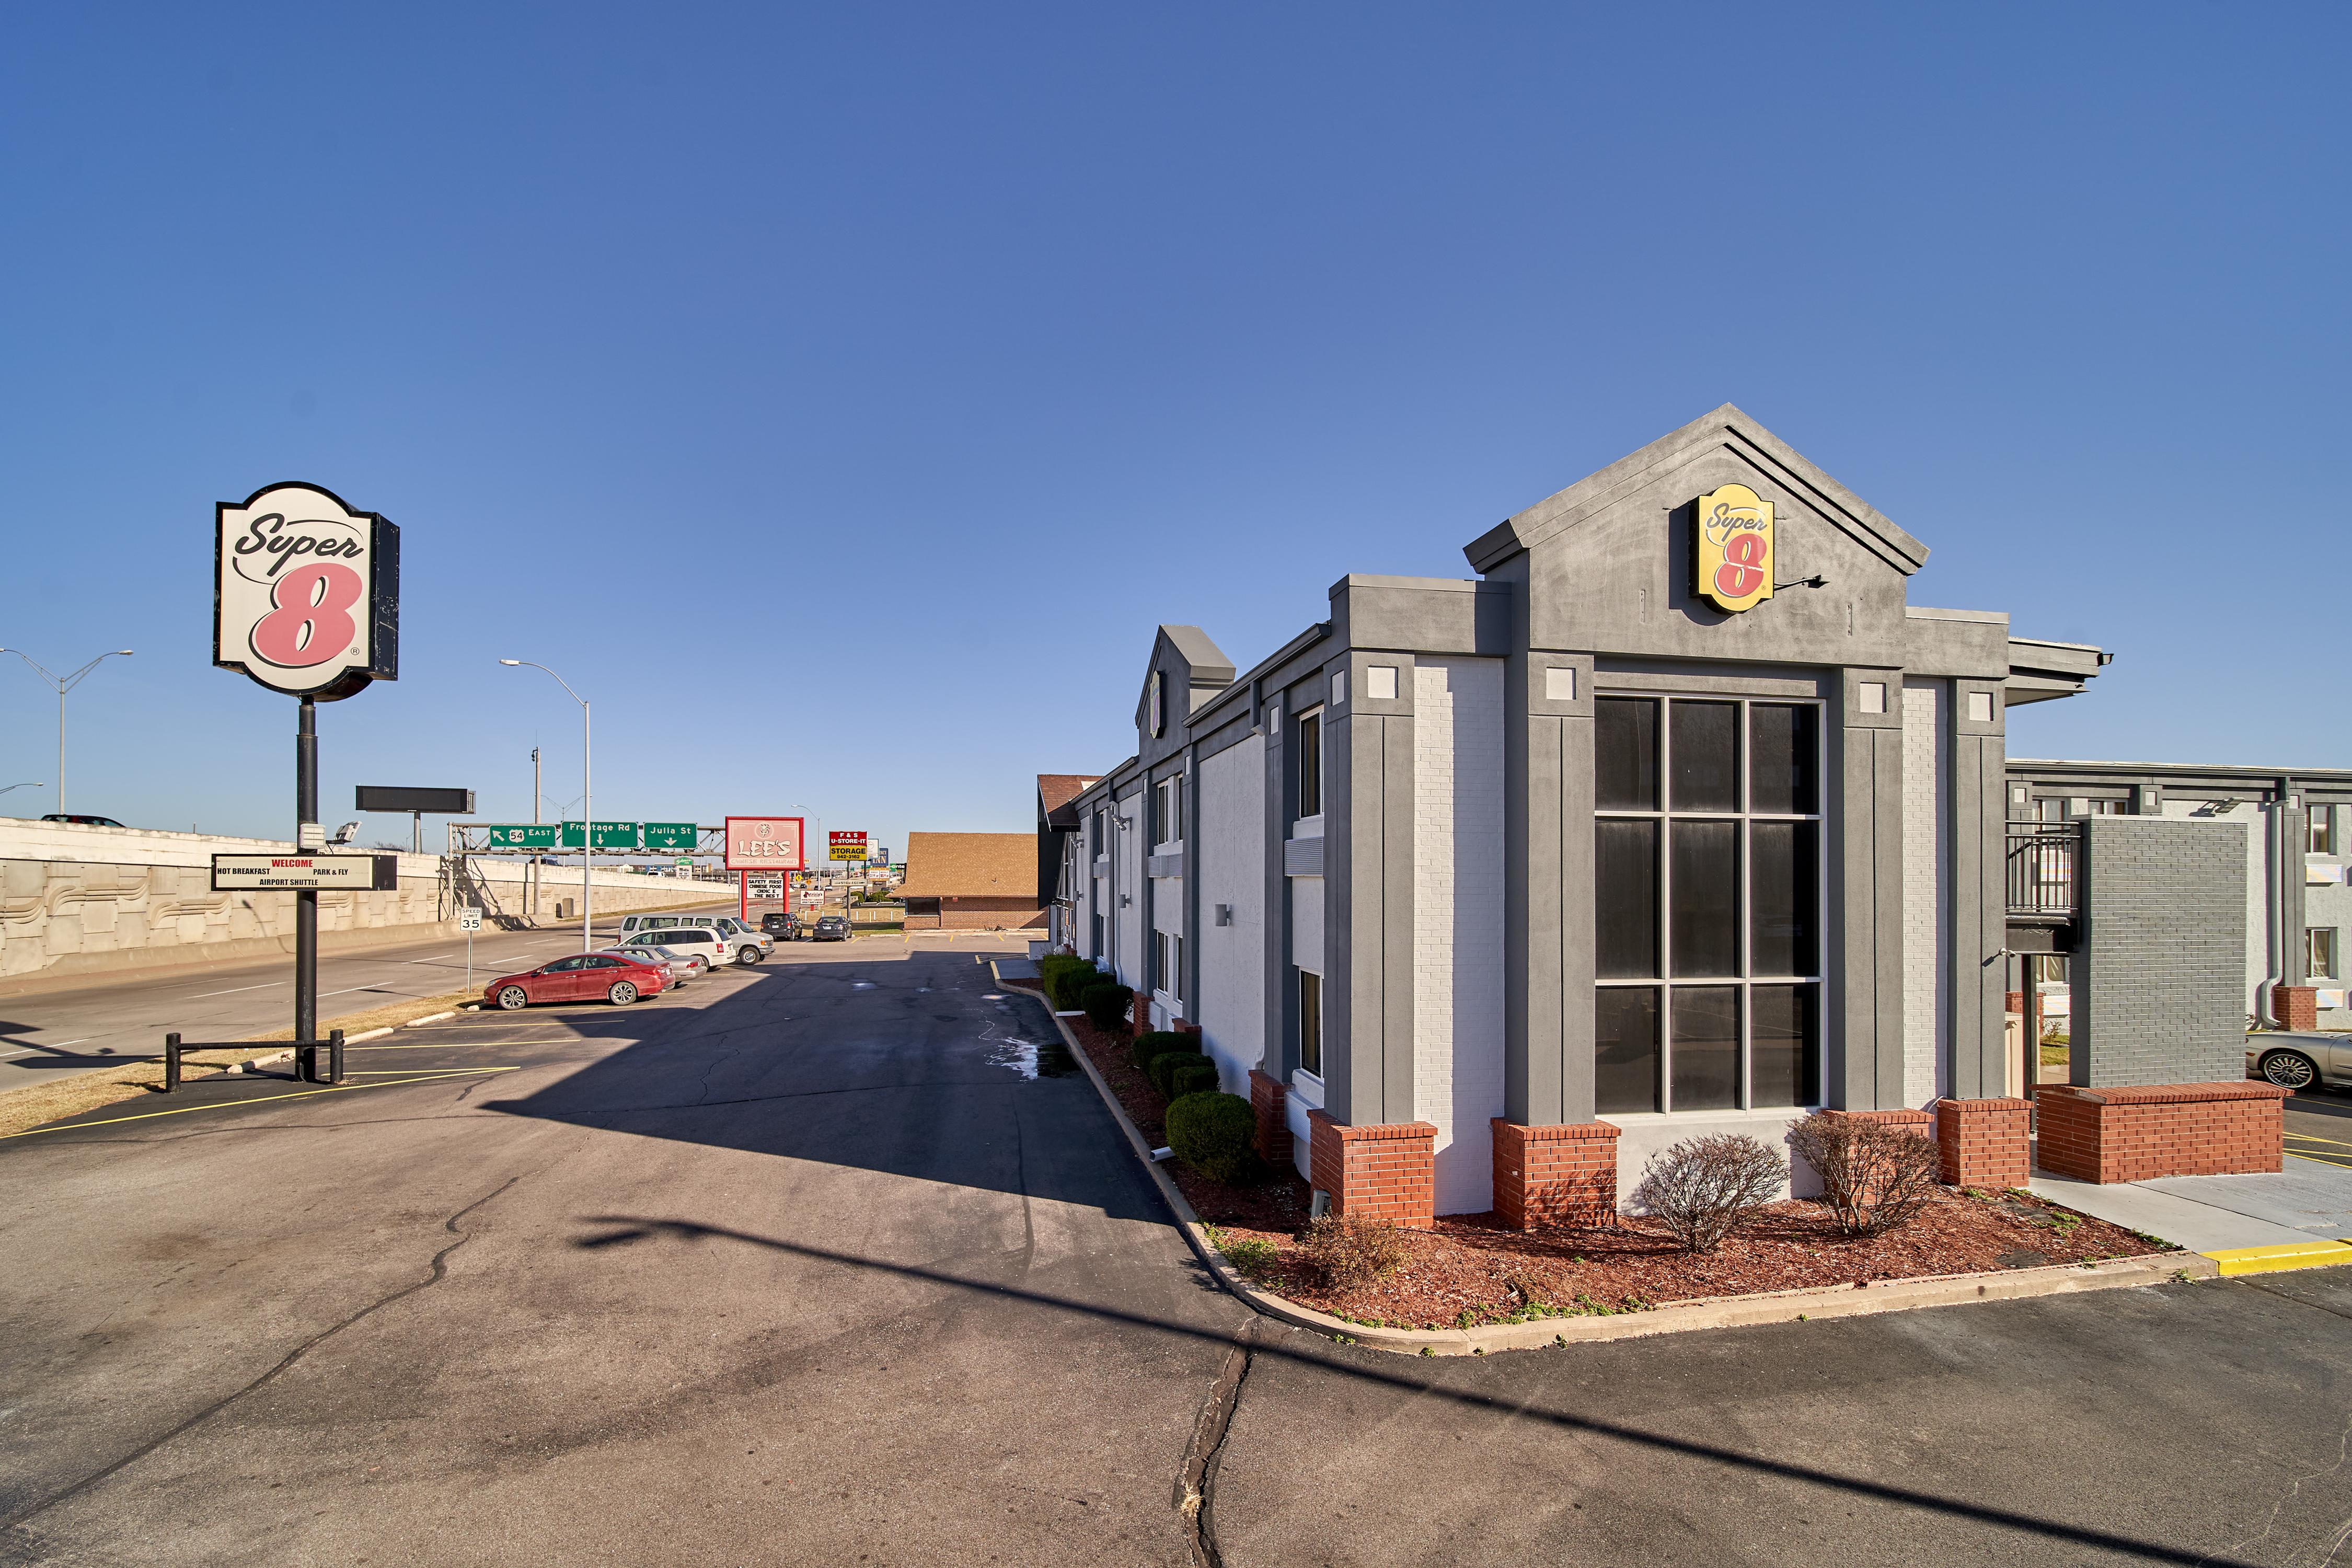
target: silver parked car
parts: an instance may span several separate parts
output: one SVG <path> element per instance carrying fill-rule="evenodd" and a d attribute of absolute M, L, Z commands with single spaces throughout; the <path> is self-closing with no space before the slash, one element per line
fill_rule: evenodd
<path fill-rule="evenodd" d="M 709 963 L 703 955 L 672 949 L 654 942 L 640 939 L 601 951 L 642 962 L 659 963 L 666 970 L 671 986 L 679 986 L 708 973 Z"/>
<path fill-rule="evenodd" d="M 2247 1074 L 2294 1090 L 2316 1087 L 2352 1088 L 2352 1037 L 2319 1032 L 2281 1031 L 2247 1033 Z"/>

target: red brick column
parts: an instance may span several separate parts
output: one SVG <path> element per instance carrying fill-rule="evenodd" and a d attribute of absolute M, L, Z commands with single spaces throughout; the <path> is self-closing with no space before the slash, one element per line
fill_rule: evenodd
<path fill-rule="evenodd" d="M 1132 1031 L 1135 1035 L 1139 1036 L 1151 1030 L 1150 1013 L 1150 998 L 1148 991 L 1139 990 L 1134 993 L 1131 1002 Z"/>
<path fill-rule="evenodd" d="M 1492 1120 L 1495 1213 L 1503 1224 L 1524 1230 L 1542 1226 L 1614 1226 L 1617 1217 L 1617 1142 L 1621 1129 L 1607 1122 L 1524 1126 L 1497 1118 Z"/>
<path fill-rule="evenodd" d="M 1269 1165 L 1285 1172 L 1294 1169 L 1293 1136 L 1286 1121 L 1286 1086 L 1255 1068 L 1249 1072 L 1250 1098 L 1255 1121 L 1255 1143 L 1259 1154 Z"/>
<path fill-rule="evenodd" d="M 2026 1185 L 2032 1175 L 2030 1136 L 2032 1103 L 2023 1099 L 1993 1098 L 1966 1100 L 1944 1099 L 1935 1107 L 1936 1136 L 1940 1149 L 1941 1179 L 1946 1184 L 1999 1190 Z"/>
<path fill-rule="evenodd" d="M 2280 1026 L 2285 1030 L 2316 1030 L 2316 990 L 2311 987 L 2281 985 L 2272 988 L 2273 1004 Z"/>
<path fill-rule="evenodd" d="M 1433 1223 L 1433 1149 L 1437 1128 L 1427 1122 L 1350 1126 L 1338 1123 L 1319 1108 L 1309 1111 L 1311 1136 L 1309 1163 L 1312 1186 L 1329 1194 L 1333 1212 L 1388 1219 L 1404 1226 L 1425 1227 Z"/>
<path fill-rule="evenodd" d="M 2011 990 L 2004 993 L 2004 1012 L 2013 1014 L 2021 1014 L 2023 1010 L 2023 992 L 2020 990 Z"/>
<path fill-rule="evenodd" d="M 2039 1163 L 2048 1171 L 2095 1183 L 2112 1184 L 2181 1175 L 2281 1172 L 2283 1168 L 2283 1101 L 2292 1092 L 2270 1084 L 2243 1081 L 2096 1089 L 2046 1084 L 2038 1088 Z"/>

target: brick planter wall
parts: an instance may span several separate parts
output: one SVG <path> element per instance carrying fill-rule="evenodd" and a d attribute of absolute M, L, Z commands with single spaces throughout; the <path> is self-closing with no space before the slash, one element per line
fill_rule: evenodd
<path fill-rule="evenodd" d="M 2055 1173 L 2104 1184 L 2173 1175 L 2276 1173 L 2283 1169 L 2283 1102 L 2290 1091 L 2267 1084 L 2243 1081 L 2095 1089 L 2045 1084 L 2038 1089 L 2039 1164 Z"/>
<path fill-rule="evenodd" d="M 1829 1116 L 1877 1122 L 1932 1138 L 1936 1136 L 1936 1117 L 1928 1110 L 1898 1108 L 1874 1110 L 1825 1110 L 1821 1113 Z"/>
<path fill-rule="evenodd" d="M 2311 987 L 2281 985 L 2273 988 L 2272 994 L 2273 1007 L 2281 1028 L 2291 1031 L 2316 1030 L 2316 990 Z"/>
<path fill-rule="evenodd" d="M 1311 1132 L 1309 1161 L 1312 1186 L 1330 1194 L 1332 1212 L 1392 1220 L 1402 1226 L 1425 1227 L 1433 1224 L 1435 1126 L 1425 1122 L 1351 1126 L 1339 1124 L 1318 1108 L 1309 1111 Z"/>
<path fill-rule="evenodd" d="M 1250 1099 L 1255 1121 L 1255 1144 L 1261 1157 L 1278 1171 L 1286 1172 L 1294 1168 L 1293 1136 L 1286 1120 L 1286 1086 L 1255 1068 L 1249 1072 Z"/>
<path fill-rule="evenodd" d="M 2032 1174 L 2030 1135 L 2032 1103 L 2023 1099 L 1997 1098 L 1968 1100 L 1940 1100 L 1935 1110 L 1935 1129 L 1940 1152 L 1940 1179 L 1947 1184 L 2000 1190 L 2026 1185 Z"/>
<path fill-rule="evenodd" d="M 1617 1216 L 1617 1142 L 1621 1129 L 1607 1122 L 1526 1126 L 1497 1118 L 1492 1120 L 1495 1212 L 1503 1224 L 1524 1230 L 1542 1226 L 1614 1226 Z"/>

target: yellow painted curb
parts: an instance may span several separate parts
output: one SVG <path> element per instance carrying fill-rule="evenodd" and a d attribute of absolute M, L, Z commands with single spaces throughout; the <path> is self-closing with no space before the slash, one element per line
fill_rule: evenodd
<path fill-rule="evenodd" d="M 2222 1277 L 2330 1266 L 2352 1264 L 2352 1245 L 2344 1241 L 2315 1240 L 2311 1242 L 2212 1250 L 2202 1255 L 2215 1261 Z"/>

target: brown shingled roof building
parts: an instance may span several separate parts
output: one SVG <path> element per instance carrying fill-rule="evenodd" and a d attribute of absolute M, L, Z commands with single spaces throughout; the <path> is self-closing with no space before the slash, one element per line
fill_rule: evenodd
<path fill-rule="evenodd" d="M 1030 834 L 915 832 L 908 835 L 907 878 L 898 893 L 905 900 L 907 930 L 981 929 L 1042 927 L 1045 921 L 1037 890 L 1037 839 Z"/>

